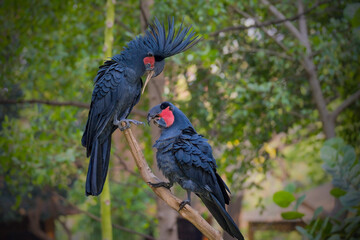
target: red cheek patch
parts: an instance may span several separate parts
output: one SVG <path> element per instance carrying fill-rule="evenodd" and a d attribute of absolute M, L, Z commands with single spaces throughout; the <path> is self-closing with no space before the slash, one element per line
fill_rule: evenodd
<path fill-rule="evenodd" d="M 163 118 L 168 128 L 169 127 L 174 123 L 174 117 L 173 113 L 170 109 L 170 107 L 168 107 L 162 111 L 159 115 L 162 119 Z"/>
<path fill-rule="evenodd" d="M 153 69 L 154 67 L 155 59 L 152 55 L 152 57 L 145 57 L 143 60 L 143 61 L 145 65 L 145 66 L 150 63 L 151 68 Z"/>

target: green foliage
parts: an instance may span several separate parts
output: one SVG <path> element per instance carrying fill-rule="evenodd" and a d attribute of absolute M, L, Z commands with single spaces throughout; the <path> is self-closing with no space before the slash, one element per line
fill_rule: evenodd
<path fill-rule="evenodd" d="M 360 214 L 359 210 L 360 204 L 360 185 L 358 180 L 360 163 L 356 157 L 354 149 L 339 138 L 332 138 L 324 143 L 320 153 L 324 163 L 323 167 L 326 172 L 332 176 L 334 188 L 330 192 L 334 197 L 339 198 L 342 204 L 342 209 L 340 209 L 336 216 L 329 216 L 325 218 L 318 217 L 323 210 L 322 208 L 317 208 L 310 223 L 304 228 L 298 226 L 297 229 L 302 235 L 308 239 L 314 239 L 318 240 L 323 239 L 357 239 L 360 235 Z M 344 214 L 348 215 L 343 220 L 337 218 Z"/>
<path fill-rule="evenodd" d="M 286 220 L 292 220 L 296 219 L 301 218 L 305 215 L 304 214 L 297 211 L 298 208 L 305 199 L 306 195 L 303 195 L 297 199 L 297 201 L 293 194 L 287 191 L 279 191 L 273 194 L 273 202 L 282 208 L 286 208 L 290 206 L 290 204 L 296 200 L 296 202 L 294 206 L 294 210 L 292 211 L 288 211 L 281 213 L 282 218 Z"/>
<path fill-rule="evenodd" d="M 301 235 L 297 232 L 296 231 L 288 232 L 281 232 L 274 230 L 269 230 L 265 231 L 256 231 L 254 235 L 254 239 L 268 239 L 287 240 L 302 240 L 302 239 Z"/>
<path fill-rule="evenodd" d="M 304 214 L 296 211 L 287 211 L 289 212 L 285 212 L 281 213 L 282 218 L 284 218 L 286 220 L 292 220 L 296 219 L 301 218 L 305 215 Z"/>
<path fill-rule="evenodd" d="M 316 209 L 310 223 L 305 228 L 298 226 L 296 228 L 302 235 L 308 239 L 320 240 L 321 239 L 357 239 L 360 235 L 360 214 L 359 210 L 360 204 L 360 186 L 359 177 L 360 163 L 356 157 L 354 148 L 347 144 L 340 138 L 333 138 L 326 141 L 320 151 L 321 157 L 324 163 L 323 167 L 326 172 L 331 175 L 334 187 L 330 192 L 334 197 L 339 198 L 343 206 L 335 216 L 319 217 L 323 210 L 322 206 Z M 280 191 L 274 194 L 274 202 L 281 207 L 287 207 L 295 200 L 293 195 L 285 191 Z M 286 220 L 301 218 L 305 215 L 296 211 L 297 209 L 305 199 L 305 194 L 297 199 L 294 211 L 283 212 L 281 215 Z M 349 211 L 344 221 L 337 218 Z"/>
<path fill-rule="evenodd" d="M 274 150 L 276 157 L 284 157 L 288 168 L 306 165 L 308 172 L 301 174 L 308 178 L 306 184 L 316 184 L 328 179 L 319 166 L 321 161 L 317 154 L 323 139 L 319 117 L 309 89 L 308 77 L 300 63 L 304 47 L 291 36 L 283 24 L 269 26 L 264 29 L 274 32 L 272 39 L 260 28 L 226 32 L 214 36 L 215 31 L 229 27 L 247 24 L 249 20 L 241 11 L 256 15 L 262 21 L 273 20 L 267 8 L 257 1 L 212 0 L 188 1 L 190 0 L 155 1 L 152 15 L 164 20 L 169 16 L 175 16 L 176 21 L 183 19 L 186 24 L 192 24 L 196 31 L 204 36 L 204 40 L 186 53 L 167 60 L 165 74 L 168 84 L 163 98 L 175 102 L 190 118 L 198 132 L 210 139 L 219 168 L 219 173 L 225 174 L 233 192 L 240 189 L 261 188 L 261 183 L 266 177 L 256 178 L 259 174 L 263 176 L 276 165 L 276 160 L 263 147 L 274 135 L 283 132 L 288 135 L 284 143 L 291 146 L 282 151 Z M 93 86 L 92 80 L 99 66 L 104 60 L 103 53 L 105 10 L 104 1 L 6 1 L 0 3 L 0 26 L 3 34 L 0 40 L 0 97 L 6 99 L 37 99 L 89 102 Z M 12 210 L 8 219 L 14 218 L 23 199 L 31 199 L 37 190 L 47 187 L 57 191 L 64 191 L 66 197 L 83 209 L 97 215 L 99 211 L 96 198 L 85 199 L 83 190 L 87 165 L 80 139 L 88 111 L 72 107 L 54 107 L 39 105 L 2 105 L 0 109 L 1 130 L 0 135 L 0 177 L 4 178 L 10 192 Z M 332 110 L 358 89 L 360 45 L 359 28 L 359 6 L 355 1 L 336 1 L 319 6 L 306 16 L 313 56 L 325 98 L 330 102 L 327 109 Z M 154 235 L 156 222 L 153 198 L 147 192 L 148 188 L 136 179 L 125 177 L 121 171 L 121 183 L 111 184 L 114 198 L 112 221 L 139 231 Z M 335 145 L 329 143 L 322 154 L 328 170 L 335 175 L 334 180 L 339 185 L 331 192 L 353 210 L 359 197 L 357 193 L 359 170 L 354 160 L 354 151 L 345 148 L 341 150 Z M 126 11 L 139 8 L 139 1 L 129 0 L 116 3 L 113 54 L 120 52 L 127 42 L 140 33 L 139 17 L 142 11 Z M 355 152 L 359 154 L 360 138 L 360 103 L 358 100 L 338 116 L 336 134 L 355 147 Z M 84 234 L 84 238 L 100 239 L 99 223 L 84 216 L 76 218 L 72 231 Z M 290 1 L 274 1 L 275 6 L 288 17 L 297 15 L 297 7 Z M 146 159 L 151 162 L 152 156 L 150 129 L 146 128 L 141 139 Z M 315 217 L 309 236 L 326 231 L 332 223 Z M 358 220 L 348 218 L 339 225 L 352 231 Z M 130 239 L 133 235 L 114 229 L 114 235 L 122 239 Z M 148 104 L 145 93 L 137 107 L 146 111 Z M 285 189 L 294 194 L 299 186 L 294 184 Z M 299 197 L 294 204 L 295 212 L 304 197 Z M 315 3 L 305 0 L 305 8 L 310 8 Z M 282 46 L 273 39 L 280 39 Z"/>
<path fill-rule="evenodd" d="M 80 152 L 81 148 L 76 140 L 82 136 L 78 126 L 74 125 L 64 125 L 60 123 L 64 119 L 75 122 L 78 113 L 78 109 L 68 109 L 68 111 L 64 111 L 60 108 L 54 108 L 42 106 L 36 107 L 27 110 L 27 121 L 5 119 L 0 139 L 0 148 L 6 150 L 0 152 L 1 161 L 0 162 L 1 167 L 0 174 L 5 177 L 6 182 L 9 188 L 16 194 L 22 194 L 32 190 L 34 186 L 55 186 L 66 189 L 70 186 L 75 179 L 78 173 L 77 161 L 81 156 Z"/>
<path fill-rule="evenodd" d="M 50 1 L 13 1 L 1 1 L 0 6 L 0 25 L 3 36 L 0 40 L 0 99 L 35 99 L 59 101 L 71 101 L 89 103 L 93 87 L 93 79 L 99 66 L 104 60 L 103 53 L 105 10 L 104 1 L 68 1 L 64 2 Z M 35 105 L 0 105 L 0 178 L 5 180 L 6 192 L 1 181 L 1 207 L 0 221 L 9 221 L 20 218 L 19 211 L 27 203 L 25 210 L 31 209 L 33 200 L 46 188 L 58 193 L 99 217 L 99 211 L 96 200 L 85 200 L 84 187 L 88 161 L 85 156 L 85 151 L 80 142 L 88 110 L 75 107 L 56 107 L 37 104 Z M 121 223 L 134 230 L 155 234 L 154 211 L 147 217 L 134 214 L 146 212 L 146 203 L 154 206 L 153 196 L 146 195 L 136 198 L 129 189 L 114 184 L 114 195 L 123 196 L 128 202 L 137 198 L 137 203 L 125 205 L 130 211 L 113 211 L 121 215 L 121 219 L 117 216 L 112 219 L 114 223 Z M 114 31 L 114 47 L 113 54 L 120 52 L 127 42 L 140 32 L 139 18 L 140 10 L 135 17 L 129 14 L 119 14 L 120 5 L 116 5 L 116 15 Z M 73 230 L 86 238 L 100 239 L 100 223 L 89 219 L 85 214 L 76 217 Z M 134 235 L 115 229 L 113 233 L 126 239 L 132 238 Z M 147 129 L 144 142 L 148 141 L 150 135 Z M 147 158 L 151 158 L 152 153 L 150 148 L 147 152 Z M 134 7 L 139 1 L 127 1 Z M 118 202 L 113 208 L 119 209 Z M 135 181 L 130 178 L 129 185 Z M 117 24 L 125 22 L 124 26 Z M 145 144 L 151 147 L 151 142 Z M 122 179 L 126 184 L 128 179 Z M 138 191 L 144 190 L 144 185 Z"/>
<path fill-rule="evenodd" d="M 330 194 L 336 198 L 338 198 L 346 194 L 346 191 L 343 190 L 339 188 L 334 187 L 336 188 L 333 188 L 330 192 Z"/>
<path fill-rule="evenodd" d="M 342 139 L 338 138 L 334 138 L 325 142 L 323 147 L 321 150 L 321 156 L 324 162 L 323 168 L 326 172 L 332 176 L 332 183 L 338 189 L 332 190 L 336 193 L 344 207 L 355 207 L 360 206 L 360 164 L 356 157 L 354 148 L 346 144 Z"/>
<path fill-rule="evenodd" d="M 295 197 L 290 193 L 286 191 L 277 191 L 273 196 L 273 201 L 279 206 L 283 208 L 285 208 L 289 206 L 295 199 Z"/>
<path fill-rule="evenodd" d="M 257 16 L 262 22 L 273 18 L 266 7 L 254 1 L 185 1 L 173 0 L 154 5 L 154 10 L 159 18 L 165 18 L 171 11 L 177 19 L 185 18 L 185 22 L 195 23 L 194 28 L 206 38 L 188 54 L 177 56 L 173 61 L 178 65 L 165 73 L 171 79 L 176 79 L 179 75 L 185 77 L 181 90 L 177 92 L 178 82 L 175 87 L 169 86 L 165 97 L 177 103 L 190 118 L 199 132 L 213 140 L 212 144 L 218 151 L 220 171 L 226 172 L 227 180 L 233 183 L 234 188 L 260 187 L 260 181 L 249 181 L 253 175 L 266 172 L 271 166 L 268 155 L 259 153 L 263 144 L 271 139 L 272 133 L 287 132 L 294 128 L 299 128 L 306 133 L 306 140 L 313 137 L 319 144 L 319 134 L 321 130 L 319 124 L 319 116 L 314 105 L 308 83 L 308 76 L 300 64 L 305 49 L 298 40 L 293 37 L 283 25 L 274 25 L 264 28 L 274 33 L 270 38 L 262 29 L 236 30 L 222 33 L 214 36 L 215 32 L 230 26 L 244 25 L 249 19 L 242 12 Z M 358 88 L 360 46 L 359 39 L 351 32 L 352 20 L 342 13 L 353 3 L 342 1 L 334 3 L 323 4 L 306 17 L 314 61 L 325 98 L 332 99 L 334 94 L 339 97 L 329 105 L 331 110 Z M 359 101 L 339 116 L 337 134 L 355 146 L 360 146 L 359 130 L 360 132 Z M 324 180 L 324 174 L 318 168 L 319 156 L 306 157 L 300 161 L 308 161 L 312 172 L 310 176 L 315 184 Z M 297 7 L 291 2 L 278 2 L 274 5 L 288 17 L 296 16 Z M 186 68 L 190 59 L 196 70 Z M 258 164 L 252 160 L 262 157 L 266 159 Z M 304 1 L 305 7 L 310 8 L 314 2 Z M 190 93 L 182 98 L 184 90 Z M 310 149 L 312 145 L 308 142 L 305 147 Z M 281 44 L 276 43 L 275 39 L 280 39 Z M 317 128 L 310 127 L 314 123 Z M 309 153 L 318 151 L 314 149 Z"/>
<path fill-rule="evenodd" d="M 294 210 L 297 210 L 299 207 L 304 201 L 306 197 L 305 193 L 304 195 L 303 195 L 296 200 L 296 204 L 294 208 Z"/>

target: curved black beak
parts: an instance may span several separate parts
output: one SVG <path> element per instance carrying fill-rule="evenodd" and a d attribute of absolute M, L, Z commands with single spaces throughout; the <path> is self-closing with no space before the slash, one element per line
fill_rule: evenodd
<path fill-rule="evenodd" d="M 149 126 L 152 119 L 153 121 L 154 119 L 154 124 L 161 128 L 165 128 L 166 127 L 166 123 L 163 118 L 159 117 L 159 115 L 162 111 L 161 107 L 160 109 L 160 104 L 155 106 L 154 106 L 149 112 L 147 116 L 147 121 Z"/>
<path fill-rule="evenodd" d="M 162 111 L 160 107 L 160 105 L 157 105 L 155 106 L 148 112 L 147 119 L 148 124 L 150 125 L 150 121 L 155 118 L 158 117 L 158 113 L 159 115 Z"/>
<path fill-rule="evenodd" d="M 151 65 L 150 63 L 147 63 L 145 66 L 146 71 L 153 71 L 154 69 Z"/>

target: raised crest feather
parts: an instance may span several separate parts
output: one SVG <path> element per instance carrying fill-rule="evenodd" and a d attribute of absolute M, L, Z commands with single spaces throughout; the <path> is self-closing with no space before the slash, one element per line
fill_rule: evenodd
<path fill-rule="evenodd" d="M 191 24 L 189 27 L 185 27 L 182 22 L 176 34 L 174 18 L 168 20 L 168 33 L 166 36 L 166 30 L 164 24 L 161 24 L 159 20 L 156 17 L 153 24 L 149 26 L 148 30 L 147 30 L 143 39 L 145 45 L 153 51 L 155 55 L 162 56 L 160 57 L 166 58 L 179 53 L 185 51 L 193 46 L 198 43 L 202 39 L 198 36 L 195 36 L 195 32 L 191 30 Z"/>

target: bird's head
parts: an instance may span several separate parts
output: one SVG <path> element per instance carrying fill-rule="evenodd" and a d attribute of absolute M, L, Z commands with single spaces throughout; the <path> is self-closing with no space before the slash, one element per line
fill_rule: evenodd
<path fill-rule="evenodd" d="M 185 51 L 193 46 L 201 40 L 191 29 L 191 27 L 184 27 L 182 23 L 177 31 L 176 31 L 174 23 L 174 17 L 172 20 L 168 19 L 167 35 L 164 24 L 161 24 L 158 19 L 155 19 L 154 24 L 150 25 L 143 38 L 141 44 L 146 51 L 146 54 L 143 58 L 143 63 L 145 67 L 145 71 L 147 72 L 147 77 L 143 89 L 143 93 L 147 84 L 152 77 L 156 77 L 163 71 L 165 64 L 165 58 L 172 56 Z"/>
<path fill-rule="evenodd" d="M 163 102 L 162 104 L 157 105 L 150 110 L 147 116 L 147 120 L 149 125 L 152 119 L 153 123 L 160 128 L 167 128 L 173 125 L 173 124 L 175 120 L 174 113 L 173 114 L 174 107 L 171 103 L 167 102 Z"/>
<path fill-rule="evenodd" d="M 184 113 L 183 113 L 175 106 L 172 103 L 168 102 L 164 102 L 160 104 L 153 107 L 149 112 L 147 116 L 147 120 L 149 125 L 152 120 L 155 125 L 164 130 L 169 129 L 171 128 L 180 130 L 192 125 Z"/>

